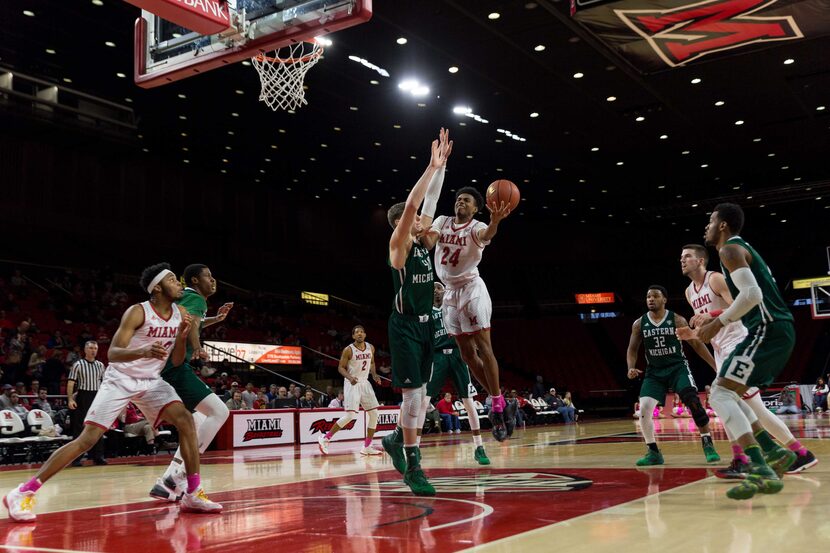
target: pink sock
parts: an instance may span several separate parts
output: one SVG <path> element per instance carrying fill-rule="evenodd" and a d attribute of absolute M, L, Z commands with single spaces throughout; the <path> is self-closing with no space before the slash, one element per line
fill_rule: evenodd
<path fill-rule="evenodd" d="M 748 457 L 744 453 L 743 449 L 740 445 L 734 444 L 730 447 L 732 447 L 733 454 L 733 458 L 743 463 L 749 463 L 750 461 Z"/>
<path fill-rule="evenodd" d="M 42 485 L 41 481 L 35 477 L 34 477 L 24 484 L 20 486 L 20 492 L 37 492 Z"/>
<path fill-rule="evenodd" d="M 192 493 L 200 487 L 200 475 L 197 473 L 187 476 L 187 493 L 190 494 Z"/>
<path fill-rule="evenodd" d="M 332 436 L 331 430 L 324 435 L 324 439 L 329 440 L 333 437 Z"/>
<path fill-rule="evenodd" d="M 800 456 L 806 456 L 808 452 L 806 448 L 797 440 L 789 446 L 789 450 L 790 449 L 795 452 Z"/>
<path fill-rule="evenodd" d="M 364 447 L 368 447 L 370 446 L 372 442 L 372 438 L 368 437 L 366 437 L 364 441 Z"/>
<path fill-rule="evenodd" d="M 492 401 L 492 408 L 494 412 L 499 413 L 504 412 L 505 402 L 502 394 L 497 396 L 493 396 Z"/>

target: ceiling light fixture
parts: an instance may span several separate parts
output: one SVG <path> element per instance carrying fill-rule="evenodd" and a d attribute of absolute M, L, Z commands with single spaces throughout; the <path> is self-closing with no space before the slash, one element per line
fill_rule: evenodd
<path fill-rule="evenodd" d="M 537 112 L 533 112 L 528 115 L 532 118 L 537 118 L 539 117 L 539 113 Z"/>
<path fill-rule="evenodd" d="M 722 100 L 717 100 L 714 105 L 718 107 L 722 106 L 726 103 Z"/>
<path fill-rule="evenodd" d="M 397 39 L 396 42 L 399 45 L 403 45 L 407 44 L 408 40 L 406 38 L 402 37 L 401 37 Z"/>
<path fill-rule="evenodd" d="M 613 102 L 617 100 L 618 99 L 614 96 L 608 96 L 606 99 L 607 102 Z"/>
<path fill-rule="evenodd" d="M 668 135 L 664 134 L 662 135 L 660 135 L 659 139 L 664 140 L 668 139 Z"/>
<path fill-rule="evenodd" d="M 783 63 L 786 65 L 789 65 L 794 63 L 795 61 L 794 59 L 790 58 L 786 59 L 785 59 Z"/>
<path fill-rule="evenodd" d="M 327 37 L 323 36 L 318 36 L 314 38 L 315 42 L 325 47 L 327 47 L 332 46 L 333 42 L 332 40 Z"/>
<path fill-rule="evenodd" d="M 110 41 L 106 41 L 105 44 L 105 46 L 110 47 L 115 47 L 116 45 L 115 43 Z"/>
<path fill-rule="evenodd" d="M 456 66 L 450 66 L 448 69 L 449 72 L 453 74 L 457 73 L 459 70 L 460 69 Z"/>
<path fill-rule="evenodd" d="M 592 152 L 596 152 L 599 151 L 599 147 L 592 147 L 591 150 Z"/>
<path fill-rule="evenodd" d="M 733 123 L 737 126 L 743 125 L 744 123 L 744 121 L 742 120 L 738 120 Z"/>
<path fill-rule="evenodd" d="M 534 50 L 538 52 L 544 51 L 546 48 L 546 46 L 542 44 L 541 44 L 534 46 Z"/>
<path fill-rule="evenodd" d="M 578 72 L 573 74 L 573 78 L 578 79 L 579 79 L 584 77 L 584 73 L 580 72 Z"/>
<path fill-rule="evenodd" d="M 48 54 L 54 55 L 56 52 L 54 49 L 48 48 L 44 51 Z"/>
<path fill-rule="evenodd" d="M 817 111 L 824 111 L 826 108 L 826 106 L 822 105 L 821 105 L 816 108 Z"/>
<path fill-rule="evenodd" d="M 119 78 L 126 78 L 126 75 L 123 73 L 119 72 L 115 75 Z"/>
<path fill-rule="evenodd" d="M 640 116 L 636 117 L 635 121 L 640 122 L 644 121 L 645 119 L 645 117 L 643 116 Z"/>
<path fill-rule="evenodd" d="M 692 85 L 693 84 L 698 84 L 702 82 L 702 79 L 700 78 L 694 78 L 690 81 Z"/>
<path fill-rule="evenodd" d="M 488 19 L 492 20 L 496 20 L 500 18 L 500 13 L 496 12 L 493 12 L 488 15 Z"/>
<path fill-rule="evenodd" d="M 347 57 L 350 59 L 350 60 L 360 64 L 367 68 L 377 72 L 379 74 L 384 77 L 390 77 L 388 71 L 374 64 L 363 58 L 357 56 L 351 55 Z"/>
<path fill-rule="evenodd" d="M 24 16 L 30 17 L 34 17 L 35 15 L 35 13 L 29 10 L 25 10 L 22 12 Z"/>

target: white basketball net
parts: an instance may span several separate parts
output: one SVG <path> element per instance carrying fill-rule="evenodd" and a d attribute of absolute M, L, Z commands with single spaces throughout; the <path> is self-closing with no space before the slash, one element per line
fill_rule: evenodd
<path fill-rule="evenodd" d="M 323 47 L 316 42 L 299 42 L 276 51 L 269 55 L 264 53 L 251 59 L 252 63 L 258 72 L 261 83 L 261 92 L 259 100 L 264 102 L 273 110 L 293 110 L 308 103 L 304 98 L 305 92 L 303 86 L 305 74 L 321 59 L 323 52 Z"/>

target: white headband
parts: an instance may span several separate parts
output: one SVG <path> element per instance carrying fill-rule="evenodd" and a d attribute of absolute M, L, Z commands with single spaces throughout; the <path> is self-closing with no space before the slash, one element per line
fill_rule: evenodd
<path fill-rule="evenodd" d="M 174 274 L 169 269 L 164 269 L 151 281 L 147 288 L 147 292 L 152 294 L 154 287 L 160 283 L 162 279 L 163 279 L 169 274 Z"/>

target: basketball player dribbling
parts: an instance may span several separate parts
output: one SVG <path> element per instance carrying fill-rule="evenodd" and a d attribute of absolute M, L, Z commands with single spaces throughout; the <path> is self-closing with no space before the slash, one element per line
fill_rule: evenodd
<path fill-rule="evenodd" d="M 707 270 L 709 256 L 706 248 L 698 244 L 683 245 L 680 261 L 683 274 L 692 280 L 686 290 L 686 298 L 696 315 L 690 321 L 691 326 L 698 326 L 707 319 L 718 316 L 734 302 L 722 272 Z M 752 387 L 741 398 L 751 408 L 757 419 L 753 424 L 753 431 L 765 429 L 789 449 L 796 452 L 798 456 L 793 465 L 786 469 L 787 475 L 801 472 L 819 463 L 814 455 L 797 440 L 784 422 L 766 408 L 760 396 L 760 390 L 756 387 Z M 717 332 L 711 342 L 718 371 L 722 366 L 724 361 L 747 336 L 747 328 L 739 321 L 733 321 Z M 749 470 L 749 459 L 731 434 L 729 427 L 724 428 L 732 445 L 733 459 L 729 467 L 716 471 L 716 475 L 721 478 L 742 479 Z M 678 337 L 694 336 L 690 329 L 678 330 Z"/>
<path fill-rule="evenodd" d="M 393 386 L 401 388 L 403 397 L 399 419 L 399 426 L 382 440 L 383 449 L 391 456 L 395 469 L 404 476 L 404 481 L 416 495 L 435 496 L 435 489 L 428 481 L 420 465 L 421 455 L 417 440 L 417 429 L 424 423 L 425 413 L 422 402 L 433 364 L 433 333 L 432 316 L 434 271 L 428 249 L 418 237 L 426 226 L 431 224 L 443 182 L 444 168 L 453 147 L 447 132 L 442 127 L 438 139 L 432 142 L 430 164 L 409 194 L 405 202 L 393 205 L 387 212 L 388 221 L 394 230 L 390 239 L 388 260 L 392 273 L 395 294 L 393 310 L 388 320 L 388 332 L 392 365 Z M 420 218 L 417 211 L 423 200 Z"/>
<path fill-rule="evenodd" d="M 183 366 L 174 366 L 172 359 L 168 360 L 161 374 L 162 378 L 173 386 L 187 409 L 192 412 L 198 440 L 200 454 L 205 452 L 229 416 L 228 408 L 195 373 L 189 362 L 195 356 L 205 356 L 200 339 L 201 329 L 224 321 L 234 304 L 228 303 L 221 306 L 214 317 L 207 317 L 207 298 L 216 293 L 217 285 L 210 268 L 202 264 L 191 264 L 184 269 L 183 279 L 186 286 L 181 298 L 177 301 L 177 305 L 190 315 L 192 323 L 187 339 L 185 359 Z M 174 502 L 180 500 L 187 484 L 180 446 L 161 478 L 158 479 L 148 495 L 159 500 Z"/>
<path fill-rule="evenodd" d="M 337 371 L 344 377 L 344 396 L 346 415 L 340 418 L 328 432 L 319 438 L 318 442 L 320 450 L 324 455 L 328 455 L 328 445 L 333 435 L 343 428 L 357 416 L 360 406 L 366 411 L 368 419 L 367 424 L 367 435 L 364 441 L 364 448 L 359 452 L 363 455 L 379 455 L 383 452 L 370 446 L 377 427 L 378 413 L 377 409 L 379 405 L 373 388 L 368 379 L 370 375 L 376 384 L 380 384 L 380 378 L 376 372 L 374 346 L 365 341 L 366 335 L 365 328 L 361 325 L 356 325 L 351 332 L 354 342 L 343 349 Z"/>
<path fill-rule="evenodd" d="M 494 437 L 499 441 L 504 441 L 513 433 L 517 404 L 513 402 L 506 402 L 501 393 L 498 364 L 492 349 L 490 324 L 492 305 L 487 287 L 479 275 L 478 267 L 484 249 L 496 235 L 500 222 L 510 214 L 509 206 L 503 202 L 495 208 L 487 207 L 490 212 L 490 221 L 489 225 L 473 218 L 485 205 L 484 199 L 474 187 L 463 187 L 455 193 L 455 217 L 438 216 L 422 239 L 422 243 L 429 249 L 436 246 L 434 263 L 437 275 L 446 287 L 442 308 L 443 320 L 447 333 L 455 338 L 461 351 L 462 358 L 480 383 L 485 386 L 492 399 L 490 418 Z"/>
<path fill-rule="evenodd" d="M 190 327 L 190 317 L 173 303 L 182 296 L 182 287 L 167 263 L 147 267 L 142 274 L 139 285 L 151 295 L 149 300 L 132 306 L 126 311 L 112 340 L 108 355 L 110 362 L 98 392 L 88 412 L 83 430 L 79 436 L 53 453 L 33 478 L 7 493 L 3 500 L 11 519 L 20 522 L 33 521 L 37 518 L 33 511 L 36 493 L 44 483 L 93 446 L 110 427 L 123 409 L 131 402 L 135 403 L 149 421 L 154 421 L 155 427 L 164 420 L 178 428 L 186 472 L 187 488 L 181 502 L 181 509 L 185 511 L 210 513 L 221 511 L 222 506 L 208 499 L 201 486 L 199 472 L 199 454 L 196 433 L 192 417 L 172 387 L 159 376 L 169 355 L 176 365 L 182 365 L 185 357 L 185 343 Z"/>

